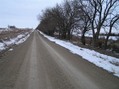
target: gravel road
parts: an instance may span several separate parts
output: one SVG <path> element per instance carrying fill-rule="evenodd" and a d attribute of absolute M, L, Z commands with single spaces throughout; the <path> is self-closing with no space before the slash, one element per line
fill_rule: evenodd
<path fill-rule="evenodd" d="M 31 35 L 27 40 L 27 41 L 17 46 L 13 46 L 13 51 L 9 52 L 6 52 L 2 58 L 0 60 L 0 89 L 119 89 L 119 78 L 114 76 L 113 75 L 113 74 L 106 71 L 96 66 L 81 58 L 80 56 L 73 54 L 66 49 L 54 43 L 49 41 L 41 35 L 36 31 L 34 31 Z"/>

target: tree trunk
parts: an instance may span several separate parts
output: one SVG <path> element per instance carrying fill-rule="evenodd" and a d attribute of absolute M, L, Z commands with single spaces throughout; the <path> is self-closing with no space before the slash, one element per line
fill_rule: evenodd
<path fill-rule="evenodd" d="M 85 44 L 85 35 L 83 34 L 81 38 L 81 41 L 84 46 Z"/>
<path fill-rule="evenodd" d="M 97 42 L 96 37 L 96 33 L 94 29 L 94 23 L 93 25 L 94 20 L 91 25 L 92 25 L 91 28 L 92 28 L 93 38 L 93 46 L 96 47 L 97 47 Z"/>
<path fill-rule="evenodd" d="M 66 32 L 62 32 L 62 39 L 66 39 Z"/>
<path fill-rule="evenodd" d="M 81 40 L 82 44 L 85 45 L 85 34 L 87 30 L 87 27 L 84 27 L 84 29 L 82 33 Z"/>
<path fill-rule="evenodd" d="M 70 40 L 71 38 L 70 29 L 68 32 L 67 39 Z"/>
<path fill-rule="evenodd" d="M 93 44 L 95 48 L 96 46 L 97 48 L 98 44 L 96 37 L 96 34 L 93 34 Z"/>
<path fill-rule="evenodd" d="M 107 35 L 104 45 L 104 49 L 107 49 L 107 44 L 110 34 L 111 34 L 112 26 L 111 26 L 108 34 Z"/>
<path fill-rule="evenodd" d="M 107 44 L 109 37 L 109 35 L 108 35 L 105 41 L 104 45 L 104 49 L 107 49 Z"/>

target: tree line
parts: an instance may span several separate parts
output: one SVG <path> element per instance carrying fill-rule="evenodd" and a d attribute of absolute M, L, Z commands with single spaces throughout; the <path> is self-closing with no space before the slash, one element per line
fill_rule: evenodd
<path fill-rule="evenodd" d="M 61 39 L 65 39 L 70 40 L 72 39 L 72 34 L 74 30 L 76 31 L 80 30 L 81 32 L 81 41 L 85 46 L 85 35 L 87 31 L 91 31 L 93 36 L 92 38 L 93 40 L 93 46 L 96 47 L 98 46 L 99 41 L 99 37 L 101 33 L 101 29 L 106 29 L 105 34 L 106 37 L 103 43 L 104 44 L 104 48 L 106 49 L 109 38 L 113 31 L 113 29 L 117 29 L 119 26 L 119 11 L 118 13 L 119 5 L 119 0 L 65 0 L 62 4 L 58 4 L 54 7 L 50 8 L 46 8 L 43 12 L 42 15 L 38 15 L 38 19 L 40 22 L 40 23 L 37 28 L 38 29 L 43 32 L 47 34 L 47 35 L 54 36 L 55 33 L 57 33 L 59 38 Z"/>

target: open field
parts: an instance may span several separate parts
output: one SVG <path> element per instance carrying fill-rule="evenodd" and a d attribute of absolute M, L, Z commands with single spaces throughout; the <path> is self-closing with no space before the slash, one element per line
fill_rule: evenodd
<path fill-rule="evenodd" d="M 25 29 L 21 28 L 0 28 L 0 51 L 1 55 L 4 51 L 8 50 L 13 46 L 17 44 L 21 43 L 26 39 L 22 39 L 28 37 L 29 35 L 32 31 L 32 29 L 30 29 L 26 28 L 28 29 L 23 28 Z"/>

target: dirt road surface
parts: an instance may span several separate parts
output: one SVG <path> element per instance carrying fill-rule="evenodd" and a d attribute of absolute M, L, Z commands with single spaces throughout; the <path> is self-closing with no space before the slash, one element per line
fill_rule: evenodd
<path fill-rule="evenodd" d="M 41 35 L 36 31 L 34 31 L 32 35 L 27 39 L 27 41 L 17 46 L 15 46 L 11 52 L 6 52 L 2 58 L 0 60 L 0 89 L 119 89 L 119 78 L 114 76 L 113 75 L 113 74 L 106 71 L 100 68 L 99 68 L 78 56 L 69 52 L 68 50 L 55 44 L 55 43 L 49 41 Z"/>

